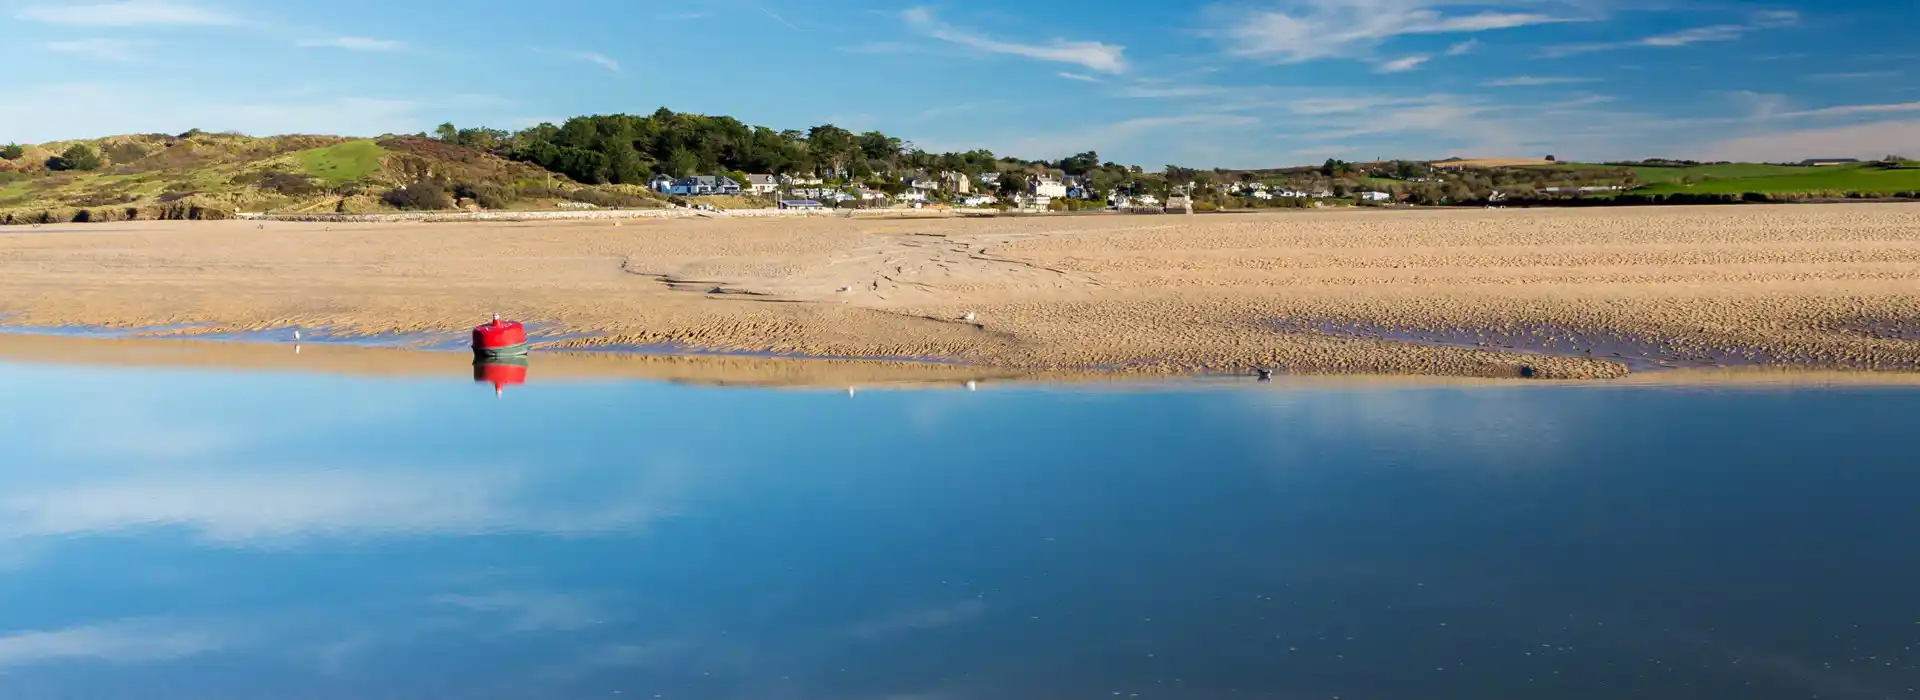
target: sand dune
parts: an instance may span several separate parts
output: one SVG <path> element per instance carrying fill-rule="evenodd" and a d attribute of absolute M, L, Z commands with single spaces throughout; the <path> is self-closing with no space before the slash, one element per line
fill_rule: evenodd
<path fill-rule="evenodd" d="M 1268 365 L 1303 372 L 1378 372 L 1475 376 L 1616 377 L 1636 368 L 1744 363 L 1892 370 L 1920 370 L 1920 206 L 1879 204 L 1577 210 L 1350 211 L 1201 216 L 1122 216 L 884 220 L 845 219 L 459 224 L 144 223 L 0 230 L 0 310 L 15 324 L 195 325 L 220 330 L 329 327 L 368 333 L 455 332 L 494 311 L 590 336 L 565 345 L 662 344 L 851 357 L 934 358 L 1021 370 L 1238 371 Z"/>

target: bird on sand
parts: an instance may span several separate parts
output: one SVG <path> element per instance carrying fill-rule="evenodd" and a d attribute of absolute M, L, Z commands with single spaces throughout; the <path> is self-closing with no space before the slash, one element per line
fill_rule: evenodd
<path fill-rule="evenodd" d="M 1273 377 L 1273 370 L 1268 368 L 1256 368 L 1256 374 L 1258 381 L 1271 381 Z"/>
<path fill-rule="evenodd" d="M 971 323 L 976 321 L 977 316 L 974 311 L 967 311 L 962 315 L 961 320 Z"/>

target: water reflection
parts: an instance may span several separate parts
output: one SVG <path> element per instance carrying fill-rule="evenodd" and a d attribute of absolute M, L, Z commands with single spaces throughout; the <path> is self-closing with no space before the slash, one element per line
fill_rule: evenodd
<path fill-rule="evenodd" d="M 1705 391 L 1527 388 L 1185 391 L 1104 394 L 1034 388 L 862 392 L 721 390 L 643 383 L 525 383 L 509 402 L 476 401 L 462 378 L 393 381 L 288 373 L 252 375 L 1 366 L 0 438 L 12 447 L 0 473 L 0 696 L 11 698 L 534 698 L 607 696 L 729 698 L 1379 697 L 1906 697 L 1915 683 L 1913 589 L 1920 575 L 1905 539 L 1920 521 L 1909 509 L 1920 437 L 1903 427 L 1920 403 L 1914 391 Z"/>

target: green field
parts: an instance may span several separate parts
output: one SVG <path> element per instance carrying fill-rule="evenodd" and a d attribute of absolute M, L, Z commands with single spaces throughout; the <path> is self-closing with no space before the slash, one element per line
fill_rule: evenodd
<path fill-rule="evenodd" d="M 1636 189 L 1634 193 L 1655 194 L 1688 193 L 1721 194 L 1763 193 L 1770 194 L 1808 194 L 1835 193 L 1890 194 L 1920 191 L 1920 169 L 1892 169 L 1856 166 L 1790 168 L 1790 174 L 1708 180 L 1690 184 L 1671 182 L 1650 185 Z"/>
<path fill-rule="evenodd" d="M 314 177 L 330 187 L 362 179 L 378 170 L 387 151 L 372 140 L 361 140 L 348 142 L 326 147 L 297 152 L 293 154 L 300 166 L 301 173 Z"/>
<path fill-rule="evenodd" d="M 1678 167 L 1642 166 L 1615 166 L 1600 164 L 1567 163 L 1547 166 L 1529 166 L 1533 168 L 1556 170 L 1629 170 L 1645 185 L 1674 182 L 1686 179 L 1695 180 L 1764 177 L 1801 174 L 1829 168 L 1773 165 L 1757 163 L 1733 163 Z"/>

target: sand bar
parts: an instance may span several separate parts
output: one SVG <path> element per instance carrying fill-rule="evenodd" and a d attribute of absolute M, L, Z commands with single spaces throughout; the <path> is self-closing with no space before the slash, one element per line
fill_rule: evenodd
<path fill-rule="evenodd" d="M 581 336 L 562 345 L 660 345 L 859 358 L 926 358 L 1026 373 L 1109 371 L 1144 373 L 1241 372 L 1263 365 L 1301 373 L 1386 373 L 1474 377 L 1615 378 L 1630 374 L 1626 353 L 1684 368 L 1729 363 L 1858 370 L 1920 371 L 1920 204 L 1829 205 L 1528 210 L 1331 211 L 1236 215 L 910 219 L 846 219 L 420 224 L 152 222 L 0 229 L 0 310 L 11 324 L 141 326 L 193 324 L 198 332 L 312 327 L 359 333 L 455 333 L 494 311 Z"/>

